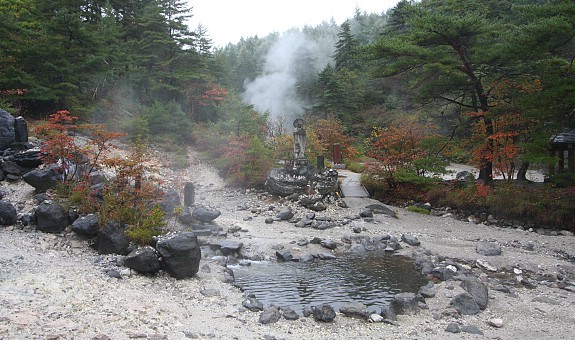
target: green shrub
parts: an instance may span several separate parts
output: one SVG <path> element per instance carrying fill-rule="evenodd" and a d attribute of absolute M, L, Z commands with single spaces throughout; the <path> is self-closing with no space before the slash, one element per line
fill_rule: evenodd
<path fill-rule="evenodd" d="M 420 207 L 414 206 L 408 206 L 407 209 L 408 211 L 422 214 L 429 215 L 430 213 L 430 211 L 426 209 Z"/>

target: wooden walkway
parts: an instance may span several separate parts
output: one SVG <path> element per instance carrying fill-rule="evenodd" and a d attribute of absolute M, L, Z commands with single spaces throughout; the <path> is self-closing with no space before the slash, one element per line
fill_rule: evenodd
<path fill-rule="evenodd" d="M 360 177 L 361 179 L 361 174 L 352 172 L 348 170 L 343 170 L 338 170 L 340 181 L 340 186 L 343 196 L 349 198 L 366 198 L 370 197 L 370 196 L 366 189 L 361 184 Z"/>

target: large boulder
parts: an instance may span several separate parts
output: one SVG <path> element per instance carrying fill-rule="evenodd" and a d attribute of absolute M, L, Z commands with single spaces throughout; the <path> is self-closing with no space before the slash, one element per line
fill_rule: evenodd
<path fill-rule="evenodd" d="M 417 314 L 420 310 L 419 303 L 422 302 L 424 303 L 425 301 L 422 296 L 412 293 L 400 293 L 395 295 L 393 299 L 390 304 L 390 308 L 398 315 L 412 315 Z"/>
<path fill-rule="evenodd" d="M 489 299 L 488 294 L 488 290 L 487 286 L 476 278 L 467 278 L 461 281 L 461 287 L 471 295 L 473 299 L 482 310 L 486 309 Z"/>
<path fill-rule="evenodd" d="M 460 314 L 465 315 L 474 315 L 480 313 L 481 309 L 472 296 L 468 292 L 464 292 L 457 295 L 450 301 L 450 305 L 454 307 Z"/>
<path fill-rule="evenodd" d="M 208 209 L 203 207 L 198 207 L 192 210 L 192 218 L 201 222 L 207 223 L 211 222 L 215 219 L 221 215 L 221 211 L 217 210 Z"/>
<path fill-rule="evenodd" d="M 15 122 L 15 118 L 11 114 L 4 110 L 0 109 L 0 150 L 5 150 L 9 148 L 15 140 L 15 132 L 14 128 Z"/>
<path fill-rule="evenodd" d="M 36 208 L 35 213 L 36 229 L 43 232 L 52 233 L 58 233 L 64 231 L 68 225 L 68 214 L 67 210 L 60 205 L 56 203 L 49 201 L 44 201 Z"/>
<path fill-rule="evenodd" d="M 502 251 L 501 247 L 498 243 L 494 242 L 483 241 L 479 241 L 476 245 L 476 252 L 481 255 L 488 256 L 496 256 L 501 255 Z"/>
<path fill-rule="evenodd" d="M 335 319 L 336 315 L 336 313 L 332 306 L 328 304 L 320 304 L 322 305 L 315 306 L 313 309 L 313 316 L 315 321 L 327 322 L 331 322 Z"/>
<path fill-rule="evenodd" d="M 125 226 L 119 223 L 115 222 L 108 222 L 99 233 L 95 243 L 96 248 L 99 254 L 114 254 L 123 255 L 127 254 L 130 242 L 130 240 L 125 234 Z"/>
<path fill-rule="evenodd" d="M 149 246 L 146 247 L 135 249 L 126 256 L 124 263 L 125 266 L 132 269 L 142 273 L 147 273 L 152 274 L 157 272 L 161 269 L 161 265 L 155 249 Z"/>
<path fill-rule="evenodd" d="M 179 232 L 181 233 L 169 234 L 158 239 L 156 245 L 156 249 L 162 257 L 162 267 L 166 272 L 177 279 L 182 279 L 191 277 L 198 273 L 201 256 L 200 244 L 198 242 L 196 235 L 192 232 Z"/>
<path fill-rule="evenodd" d="M 15 118 L 14 123 L 14 129 L 15 137 L 14 142 L 23 144 L 28 143 L 28 128 L 27 123 L 23 117 L 20 116 Z"/>
<path fill-rule="evenodd" d="M 0 224 L 3 225 L 12 225 L 16 223 L 17 219 L 17 213 L 16 209 L 12 203 L 5 201 L 0 201 Z"/>
<path fill-rule="evenodd" d="M 73 231 L 80 235 L 88 237 L 94 237 L 98 235 L 99 231 L 99 227 L 98 216 L 94 214 L 88 214 L 88 215 L 80 217 L 72 223 L 72 231 Z"/>
<path fill-rule="evenodd" d="M 34 170 L 27 173 L 23 175 L 22 179 L 27 183 L 33 187 L 39 192 L 43 192 L 51 188 L 52 188 L 62 180 L 60 169 L 57 165 L 51 165 L 44 169 Z"/>

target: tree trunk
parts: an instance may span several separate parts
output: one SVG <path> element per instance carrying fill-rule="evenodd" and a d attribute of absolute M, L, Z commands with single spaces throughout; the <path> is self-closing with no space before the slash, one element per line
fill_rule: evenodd
<path fill-rule="evenodd" d="M 516 179 L 519 181 L 527 181 L 526 174 L 528 169 L 530 165 L 530 163 L 526 161 L 523 161 L 520 166 L 518 170 Z"/>

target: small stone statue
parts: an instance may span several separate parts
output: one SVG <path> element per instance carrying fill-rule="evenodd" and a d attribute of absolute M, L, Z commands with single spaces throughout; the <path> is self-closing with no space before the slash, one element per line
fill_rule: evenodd
<path fill-rule="evenodd" d="M 304 120 L 297 118 L 293 123 L 294 131 L 293 129 L 294 145 L 294 156 L 296 160 L 305 158 L 306 140 L 306 131 L 304 125 Z"/>

